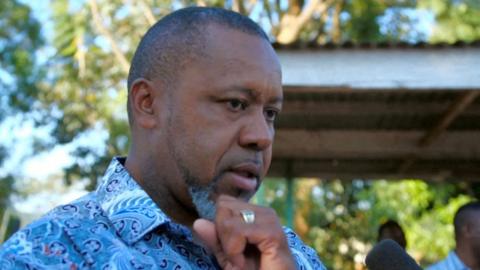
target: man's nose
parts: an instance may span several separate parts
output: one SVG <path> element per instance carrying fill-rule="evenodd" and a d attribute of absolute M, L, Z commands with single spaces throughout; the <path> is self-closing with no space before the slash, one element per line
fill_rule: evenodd
<path fill-rule="evenodd" d="M 261 151 L 266 149 L 272 145 L 274 135 L 274 131 L 273 124 L 269 123 L 265 118 L 263 111 L 260 113 L 255 113 L 255 115 L 246 120 L 242 129 L 239 140 L 241 146 L 256 150 L 257 151 Z"/>

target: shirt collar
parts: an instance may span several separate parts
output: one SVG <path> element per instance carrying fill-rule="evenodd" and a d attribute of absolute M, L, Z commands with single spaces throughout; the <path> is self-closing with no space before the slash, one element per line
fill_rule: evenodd
<path fill-rule="evenodd" d="M 98 201 L 108 218 L 113 224 L 119 236 L 127 243 L 131 245 L 153 230 L 162 225 L 167 224 L 172 222 L 170 218 L 161 210 L 131 176 L 123 165 L 126 159 L 121 157 L 113 158 L 96 190 Z"/>
<path fill-rule="evenodd" d="M 452 251 L 454 250 L 450 251 L 448 257 L 450 257 L 452 262 L 455 266 L 456 269 L 466 270 L 470 270 L 461 260 L 456 253 L 456 251 Z"/>

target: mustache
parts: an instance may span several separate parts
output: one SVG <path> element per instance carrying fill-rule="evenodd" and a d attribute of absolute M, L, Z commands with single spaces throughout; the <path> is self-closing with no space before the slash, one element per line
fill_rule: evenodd
<path fill-rule="evenodd" d="M 262 169 L 264 168 L 264 164 L 263 159 L 262 159 L 259 157 L 251 157 L 253 158 L 248 158 L 236 159 L 228 162 L 226 166 L 222 166 L 225 168 L 221 171 L 223 172 L 226 171 L 230 171 L 233 169 L 245 164 L 252 164 Z"/>

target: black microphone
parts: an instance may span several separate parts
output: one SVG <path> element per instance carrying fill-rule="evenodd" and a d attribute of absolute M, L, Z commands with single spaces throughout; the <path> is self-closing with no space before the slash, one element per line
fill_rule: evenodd
<path fill-rule="evenodd" d="M 422 270 L 422 268 L 416 263 L 414 259 L 407 254 L 396 242 L 390 239 L 386 239 L 379 242 L 367 255 L 365 262 L 369 270 Z"/>

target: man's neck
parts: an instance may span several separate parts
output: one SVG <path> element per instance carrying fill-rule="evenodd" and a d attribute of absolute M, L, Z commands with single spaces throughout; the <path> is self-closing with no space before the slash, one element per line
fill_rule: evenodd
<path fill-rule="evenodd" d="M 175 222 L 191 228 L 194 222 L 198 217 L 198 215 L 194 208 L 184 205 L 181 201 L 176 198 L 174 191 L 169 189 L 168 186 L 163 183 L 167 179 L 152 179 L 156 177 L 146 172 L 153 171 L 150 169 L 143 169 L 141 163 L 134 157 L 129 154 L 125 162 L 124 166 L 131 176 L 142 188 L 162 211 Z"/>
<path fill-rule="evenodd" d="M 153 194 L 148 194 L 154 201 L 161 210 L 166 214 L 175 222 L 183 225 L 189 227 L 187 228 L 192 228 L 194 221 L 199 218 L 197 212 L 193 209 L 189 211 L 191 208 L 185 205 L 174 196 L 171 194 L 175 194 L 171 191 L 166 193 L 164 196 L 156 196 Z"/>
<path fill-rule="evenodd" d="M 457 245 L 455 252 L 456 254 L 463 263 L 464 264 L 469 268 L 473 270 L 478 270 L 480 266 L 477 263 L 477 261 L 469 246 L 465 244 L 460 244 L 462 245 Z"/>

